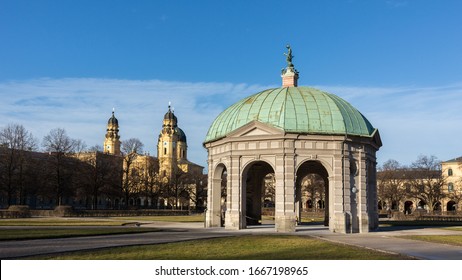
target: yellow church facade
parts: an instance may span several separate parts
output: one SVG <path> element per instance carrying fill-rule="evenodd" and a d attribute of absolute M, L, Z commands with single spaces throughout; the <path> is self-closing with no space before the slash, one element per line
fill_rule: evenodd
<path fill-rule="evenodd" d="M 174 113 L 169 105 L 162 122 L 162 128 L 159 134 L 157 144 L 157 158 L 146 153 L 139 153 L 135 151 L 122 151 L 122 143 L 119 133 L 119 122 L 115 115 L 114 110 L 108 121 L 102 153 L 122 159 L 122 170 L 118 171 L 122 178 L 121 188 L 122 192 L 121 198 L 114 202 L 115 208 L 135 208 L 139 207 L 150 208 L 184 208 L 197 206 L 197 187 L 205 187 L 206 179 L 202 180 L 204 167 L 189 161 L 187 157 L 188 148 L 186 135 L 182 129 L 177 126 L 178 120 Z M 201 202 L 206 200 L 201 198 Z M 177 193 L 180 188 L 180 194 Z"/>

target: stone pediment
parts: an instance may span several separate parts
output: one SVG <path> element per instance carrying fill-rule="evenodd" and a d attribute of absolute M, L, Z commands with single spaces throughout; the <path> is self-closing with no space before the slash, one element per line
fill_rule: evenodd
<path fill-rule="evenodd" d="M 377 145 L 377 149 L 381 147 L 382 146 L 382 142 L 379 131 L 377 130 L 379 129 L 375 129 L 375 130 L 372 135 L 373 142 Z"/>
<path fill-rule="evenodd" d="M 238 137 L 264 136 L 275 135 L 281 135 L 283 134 L 283 130 L 276 128 L 260 122 L 256 121 L 253 121 L 241 127 L 230 133 L 227 137 L 233 138 Z"/>

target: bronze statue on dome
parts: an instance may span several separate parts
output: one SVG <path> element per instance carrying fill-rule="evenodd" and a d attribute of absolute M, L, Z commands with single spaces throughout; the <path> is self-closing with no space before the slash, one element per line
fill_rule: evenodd
<path fill-rule="evenodd" d="M 293 57 L 291 48 L 289 44 L 287 44 L 286 47 L 288 49 L 288 53 L 286 53 L 288 54 L 284 53 L 285 57 L 286 55 L 287 67 L 289 67 L 293 68 L 294 66 L 292 62 Z"/>

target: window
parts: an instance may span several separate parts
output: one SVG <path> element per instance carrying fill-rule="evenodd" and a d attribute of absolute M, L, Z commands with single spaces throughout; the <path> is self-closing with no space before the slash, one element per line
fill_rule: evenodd
<path fill-rule="evenodd" d="M 453 192 L 454 190 L 454 188 L 453 183 L 449 183 L 448 186 L 448 192 Z"/>
<path fill-rule="evenodd" d="M 448 176 L 453 176 L 453 170 L 452 169 L 448 169 Z"/>
<path fill-rule="evenodd" d="M 164 148 L 164 155 L 168 154 L 167 153 L 167 148 Z"/>

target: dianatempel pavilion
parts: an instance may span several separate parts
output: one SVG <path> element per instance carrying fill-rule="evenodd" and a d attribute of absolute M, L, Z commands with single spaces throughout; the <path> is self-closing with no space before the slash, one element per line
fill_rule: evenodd
<path fill-rule="evenodd" d="M 275 179 L 275 229 L 279 232 L 294 232 L 300 218 L 301 204 L 301 181 L 306 175 L 315 173 L 323 178 L 326 188 L 326 212 L 325 223 L 332 232 L 349 233 L 367 232 L 378 228 L 376 173 L 376 153 L 382 144 L 378 130 L 356 109 L 346 101 L 335 95 L 312 88 L 297 85 L 299 74 L 292 63 L 291 49 L 288 45 L 287 66 L 282 72 L 282 87 L 265 90 L 245 98 L 229 107 L 218 116 L 211 125 L 203 145 L 208 150 L 208 199 L 206 217 L 206 227 L 219 227 L 224 223 L 225 228 L 238 230 L 247 228 L 248 221 L 261 219 L 262 192 L 264 188 L 264 179 L 267 174 L 274 173 Z M 223 172 L 227 172 L 226 191 L 221 190 Z"/>

